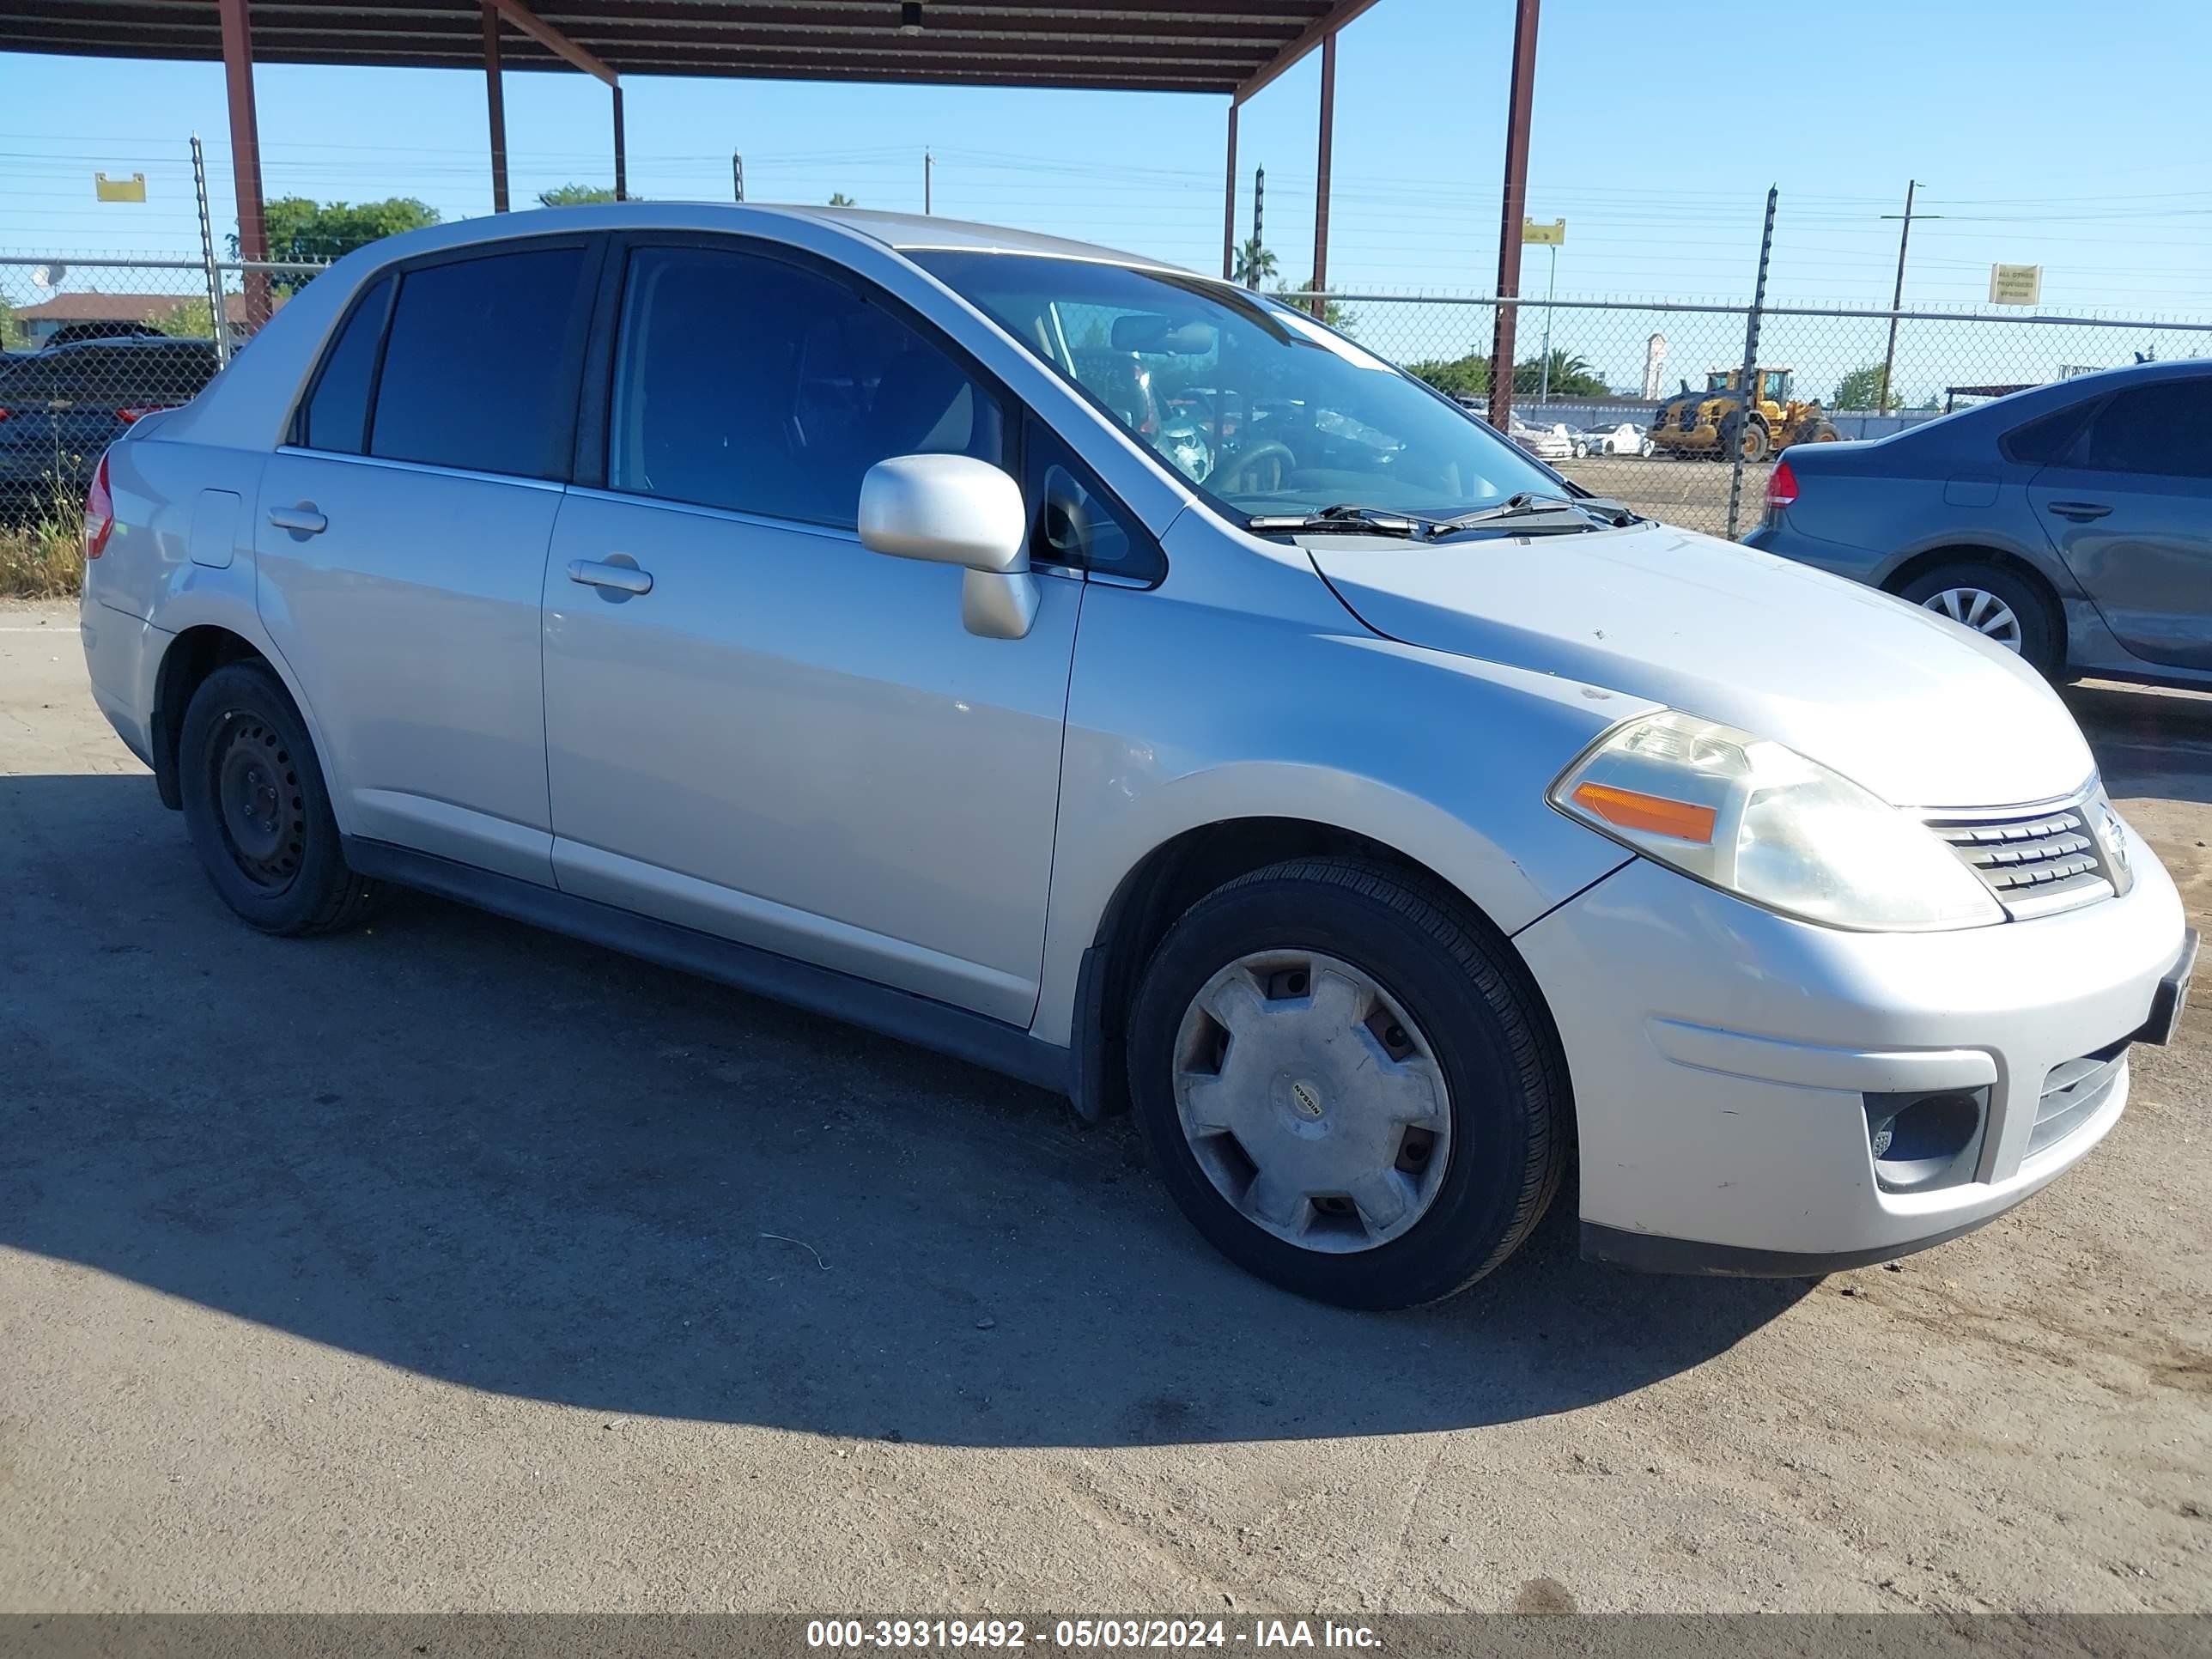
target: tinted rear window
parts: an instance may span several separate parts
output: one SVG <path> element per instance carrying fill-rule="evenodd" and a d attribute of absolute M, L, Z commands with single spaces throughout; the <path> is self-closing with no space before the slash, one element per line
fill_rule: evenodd
<path fill-rule="evenodd" d="M 376 456 L 483 471 L 548 477 L 565 475 L 573 422 L 575 348 L 585 321 L 585 251 L 580 247 L 536 249 L 453 262 L 410 271 L 401 278 L 377 391 L 368 452 Z"/>
<path fill-rule="evenodd" d="M 2028 465 L 2051 465 L 2072 447 L 2096 400 L 2088 398 L 2045 415 L 2007 432 L 2000 441 L 2001 452 L 2010 460 Z"/>
<path fill-rule="evenodd" d="M 303 417 L 300 441 L 308 447 L 359 454 L 365 444 L 371 383 L 395 279 L 388 276 L 380 279 L 359 302 L 326 357 Z"/>
<path fill-rule="evenodd" d="M 2170 380 L 2136 386 L 2116 394 L 2096 412 L 2081 463 L 2089 469 L 2175 477 L 2212 477 L 2212 378 Z"/>

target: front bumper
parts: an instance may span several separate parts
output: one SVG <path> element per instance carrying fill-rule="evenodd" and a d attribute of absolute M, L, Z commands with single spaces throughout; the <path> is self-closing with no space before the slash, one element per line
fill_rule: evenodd
<path fill-rule="evenodd" d="M 2185 932 L 2179 896 L 2156 857 L 2129 830 L 2136 881 L 2130 894 L 2049 917 L 1937 934 L 1851 933 L 1789 920 L 1638 859 L 1515 936 L 1558 1024 L 1577 1100 L 1585 1254 L 1671 1271 L 1806 1274 L 1902 1255 L 1984 1224 L 2045 1186 L 2094 1146 L 2123 1113 L 2129 1084 L 2124 1058 L 2111 1068 L 2100 1098 L 2054 1139 L 2037 1140 L 2037 1116 L 2055 1071 L 2118 1046 L 2146 1027 L 2182 954 Z M 1929 1190 L 1888 1191 L 1877 1177 L 1866 1097 L 1948 1090 L 1986 1093 L 1985 1126 L 1966 1178 Z"/>

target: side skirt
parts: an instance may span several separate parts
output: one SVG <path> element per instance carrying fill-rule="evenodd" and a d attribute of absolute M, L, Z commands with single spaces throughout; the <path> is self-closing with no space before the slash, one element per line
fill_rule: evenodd
<path fill-rule="evenodd" d="M 349 836 L 343 841 L 347 864 L 364 877 L 416 889 L 865 1028 L 1064 1094 L 1073 1095 L 1079 1068 L 1073 1050 L 1043 1042 L 1018 1027 L 876 982 L 392 843 Z"/>

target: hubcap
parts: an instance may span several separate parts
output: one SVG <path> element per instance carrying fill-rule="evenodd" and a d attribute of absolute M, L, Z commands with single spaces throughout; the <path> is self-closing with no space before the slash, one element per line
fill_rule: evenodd
<path fill-rule="evenodd" d="M 1375 1248 L 1408 1231 L 1433 1203 L 1447 1167 L 1450 1133 L 1448 1089 L 1426 1036 L 1399 1002 L 1365 971 L 1334 957 L 1297 950 L 1248 955 L 1217 973 L 1191 1001 L 1177 1036 L 1175 1091 L 1181 1126 L 1197 1162 L 1216 1189 L 1249 1221 L 1275 1237 L 1316 1252 L 1350 1253 Z"/>
<path fill-rule="evenodd" d="M 259 885 L 282 888 L 299 870 L 305 837 L 304 801 L 289 750 L 275 731 L 250 716 L 234 716 L 228 720 L 215 763 L 215 793 L 221 825 L 228 848 L 240 871 Z"/>
<path fill-rule="evenodd" d="M 2022 647 L 2021 624 L 2015 612 L 1997 596 L 1976 587 L 1954 587 L 1933 594 L 1923 602 L 1923 607 L 1936 611 L 1979 632 L 2017 653 Z"/>

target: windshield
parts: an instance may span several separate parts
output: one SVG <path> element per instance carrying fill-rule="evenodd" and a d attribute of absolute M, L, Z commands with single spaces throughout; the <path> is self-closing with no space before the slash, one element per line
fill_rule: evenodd
<path fill-rule="evenodd" d="M 1554 497 L 1565 492 L 1560 482 L 1455 404 L 1298 310 L 1267 297 L 1196 277 L 1053 257 L 917 250 L 908 256 L 990 316 L 1233 517 L 1306 514 L 1346 503 L 1431 519 L 1455 517 L 1528 492 Z"/>

